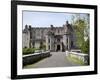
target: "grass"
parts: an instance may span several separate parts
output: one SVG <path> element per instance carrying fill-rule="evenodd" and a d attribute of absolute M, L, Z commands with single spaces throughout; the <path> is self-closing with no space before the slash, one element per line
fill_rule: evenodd
<path fill-rule="evenodd" d="M 73 61 L 73 62 L 81 65 L 85 65 L 83 61 L 75 57 L 73 57 L 69 55 L 68 57 L 67 57 L 69 61 Z"/>
<path fill-rule="evenodd" d="M 34 68 L 38 68 L 37 67 L 33 65 L 35 64 L 29 64 L 31 65 L 26 65 L 22 67 L 25 69 Z"/>

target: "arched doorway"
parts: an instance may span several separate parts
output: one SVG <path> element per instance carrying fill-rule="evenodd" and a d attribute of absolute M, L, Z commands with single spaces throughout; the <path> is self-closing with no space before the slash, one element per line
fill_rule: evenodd
<path fill-rule="evenodd" d="M 60 45 L 57 45 L 57 50 L 55 51 L 60 51 Z"/>

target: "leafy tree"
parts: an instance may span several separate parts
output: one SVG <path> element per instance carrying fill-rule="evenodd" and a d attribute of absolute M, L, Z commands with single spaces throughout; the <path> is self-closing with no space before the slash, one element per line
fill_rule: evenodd
<path fill-rule="evenodd" d="M 89 53 L 89 38 L 88 40 L 83 42 L 81 49 L 83 53 Z"/>
<path fill-rule="evenodd" d="M 83 42 L 84 42 L 84 30 L 86 26 L 85 23 L 85 21 L 81 19 L 77 19 L 79 20 L 76 20 L 74 27 L 75 28 L 75 32 L 77 39 L 77 44 L 79 47 L 80 48 L 81 47 Z"/>
<path fill-rule="evenodd" d="M 75 14 L 77 15 L 73 15 L 72 18 L 72 24 L 75 32 L 76 38 L 77 39 L 76 43 L 78 47 L 79 48 L 80 48 L 82 52 L 87 53 L 89 52 L 89 15 L 87 14 L 86 13 L 84 18 L 81 14 Z M 88 39 L 87 42 L 84 38 L 86 37 Z"/>

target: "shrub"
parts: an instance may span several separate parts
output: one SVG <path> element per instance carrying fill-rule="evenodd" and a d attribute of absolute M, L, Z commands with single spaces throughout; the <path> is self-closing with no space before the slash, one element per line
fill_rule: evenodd
<path fill-rule="evenodd" d="M 43 50 L 46 50 L 46 45 L 43 45 Z"/>
<path fill-rule="evenodd" d="M 81 47 L 81 51 L 84 53 L 89 53 L 89 39 L 86 41 L 84 41 Z"/>
<path fill-rule="evenodd" d="M 23 55 L 34 53 L 35 49 L 33 48 L 23 48 Z"/>
<path fill-rule="evenodd" d="M 46 50 L 46 46 L 47 45 L 43 44 L 43 42 L 41 42 L 40 45 L 39 49 L 42 50 Z"/>

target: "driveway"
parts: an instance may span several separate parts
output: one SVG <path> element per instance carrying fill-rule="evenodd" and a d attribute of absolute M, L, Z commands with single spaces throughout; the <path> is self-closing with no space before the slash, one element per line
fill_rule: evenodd
<path fill-rule="evenodd" d="M 51 52 L 52 56 L 46 58 L 36 63 L 29 65 L 28 65 L 23 68 L 41 68 L 54 67 L 62 67 L 75 66 L 80 66 L 80 65 L 72 62 L 67 59 L 66 54 L 65 52 Z"/>

